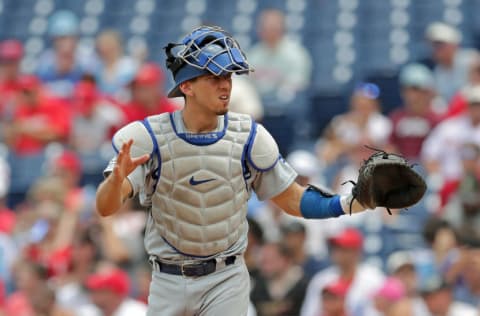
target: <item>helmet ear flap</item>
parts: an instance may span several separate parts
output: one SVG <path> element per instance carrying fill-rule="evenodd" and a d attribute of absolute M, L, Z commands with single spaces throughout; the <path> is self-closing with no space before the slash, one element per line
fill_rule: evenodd
<path fill-rule="evenodd" d="M 164 48 L 165 51 L 167 56 L 166 62 L 166 66 L 172 73 L 174 77 L 178 71 L 185 63 L 181 58 L 177 57 L 174 56 L 171 51 L 174 47 L 180 46 L 180 44 L 170 43 L 168 43 Z"/>

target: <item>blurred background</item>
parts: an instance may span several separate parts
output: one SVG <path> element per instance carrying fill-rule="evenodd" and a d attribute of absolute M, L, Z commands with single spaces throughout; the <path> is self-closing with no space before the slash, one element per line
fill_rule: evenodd
<path fill-rule="evenodd" d="M 362 163 L 376 148 L 403 154 L 425 178 L 429 186 L 425 198 L 407 210 L 395 210 L 391 216 L 383 209 L 327 220 L 299 220 L 283 214 L 271 204 L 252 197 L 249 206 L 249 246 L 245 255 L 251 278 L 251 315 L 422 315 L 478 315 L 480 299 L 480 35 L 480 0 L 243 0 L 229 1 L 207 0 L 0 0 L 0 315 L 145 315 L 151 271 L 142 243 L 147 213 L 134 198 L 114 217 L 98 218 L 94 203 L 96 187 L 103 178 L 102 172 L 114 154 L 111 137 L 119 127 L 147 116 L 181 109 L 183 100 L 165 98 L 174 81 L 165 68 L 164 45 L 178 41 L 193 28 L 206 23 L 221 26 L 236 38 L 256 72 L 234 78 L 230 110 L 246 113 L 265 126 L 277 140 L 283 157 L 298 171 L 298 183 L 312 183 L 340 193 L 348 193 Z"/>

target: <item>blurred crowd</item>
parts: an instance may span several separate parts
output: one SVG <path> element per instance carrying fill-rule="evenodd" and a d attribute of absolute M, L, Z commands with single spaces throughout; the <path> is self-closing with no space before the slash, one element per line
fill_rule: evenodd
<path fill-rule="evenodd" d="M 354 316 L 396 315 L 429 316 L 480 315 L 480 175 L 480 55 L 477 50 L 461 46 L 461 34 L 454 27 L 441 22 L 432 23 L 425 31 L 425 38 L 431 46 L 431 54 L 402 66 L 398 75 L 402 104 L 388 106 L 395 109 L 388 113 L 382 110 L 380 86 L 368 81 L 356 83 L 351 92 L 347 111 L 332 118 L 319 139 L 304 139 L 301 132 L 308 115 L 305 104 L 311 82 L 313 62 L 308 49 L 285 35 L 285 17 L 280 10 L 266 10 L 258 16 L 258 42 L 245 53 L 256 71 L 248 77 L 234 77 L 230 110 L 247 113 L 267 127 L 279 143 L 282 154 L 299 174 L 297 181 L 304 185 L 311 183 L 339 193 L 348 193 L 362 163 L 376 149 L 404 154 L 428 182 L 428 192 L 421 202 L 407 210 L 395 210 L 391 216 L 382 209 L 329 220 L 306 220 L 290 217 L 270 203 L 257 200 L 253 193 L 249 206 L 249 244 L 245 257 L 251 276 L 251 315 Z M 111 145 L 111 137 L 119 127 L 147 116 L 182 109 L 182 100 L 166 99 L 168 78 L 162 67 L 148 58 L 148 50 L 130 57 L 123 51 L 122 35 L 114 30 L 103 30 L 97 35 L 93 51 L 79 44 L 79 21 L 73 12 L 60 10 L 50 16 L 48 31 L 51 47 L 40 56 L 34 73 L 22 73 L 23 43 L 15 39 L 0 40 L 0 316 L 61 315 L 145 315 L 151 271 L 143 246 L 144 223 L 148 215 L 136 199 L 130 200 L 116 216 L 101 218 L 95 214 L 95 188 L 103 178 L 102 171 L 115 153 Z M 315 107 L 322 112 L 322 103 Z"/>

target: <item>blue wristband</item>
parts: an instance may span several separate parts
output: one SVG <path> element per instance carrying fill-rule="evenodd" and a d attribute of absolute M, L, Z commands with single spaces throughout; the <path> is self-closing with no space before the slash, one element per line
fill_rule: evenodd
<path fill-rule="evenodd" d="M 300 210 L 303 217 L 309 219 L 322 219 L 334 217 L 338 217 L 345 214 L 341 205 L 339 195 L 328 196 L 321 193 L 321 191 L 314 189 L 310 187 L 303 193 L 300 204 Z"/>

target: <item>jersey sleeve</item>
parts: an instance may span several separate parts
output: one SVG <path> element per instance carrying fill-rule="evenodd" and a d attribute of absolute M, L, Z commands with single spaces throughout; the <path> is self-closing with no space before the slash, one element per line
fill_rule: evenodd
<path fill-rule="evenodd" d="M 267 200 L 272 198 L 278 195 L 284 191 L 296 180 L 297 174 L 293 168 L 281 157 L 278 162 L 275 166 L 267 171 L 259 172 L 255 175 L 255 179 L 252 184 L 252 187 L 260 201 Z"/>

